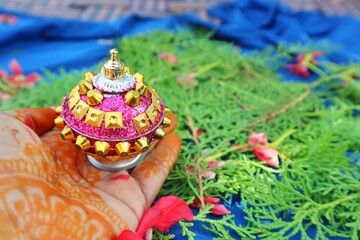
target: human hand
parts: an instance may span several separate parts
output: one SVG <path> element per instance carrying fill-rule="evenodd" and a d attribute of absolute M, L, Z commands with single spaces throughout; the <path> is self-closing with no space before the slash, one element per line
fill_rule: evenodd
<path fill-rule="evenodd" d="M 90 164 L 83 153 L 77 150 L 71 142 L 62 140 L 58 130 L 53 129 L 53 121 L 57 114 L 51 109 L 21 109 L 0 113 L 0 239 L 115 239 L 125 228 L 135 231 L 144 212 L 151 204 L 165 180 L 179 153 L 181 142 L 180 138 L 172 132 L 175 128 L 177 120 L 174 115 L 169 116 L 174 124 L 167 129 L 168 134 L 148 156 L 129 174 L 126 170 L 112 173 L 99 170 Z"/>

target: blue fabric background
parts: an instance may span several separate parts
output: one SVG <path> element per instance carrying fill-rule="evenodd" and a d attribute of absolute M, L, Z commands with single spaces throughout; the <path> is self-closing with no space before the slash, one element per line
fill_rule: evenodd
<path fill-rule="evenodd" d="M 15 25 L 0 24 L 0 67 L 6 69 L 10 59 L 17 58 L 26 73 L 44 68 L 55 70 L 61 66 L 73 68 L 89 67 L 103 58 L 111 46 L 99 39 L 112 39 L 144 33 L 155 29 L 159 29 L 175 31 L 179 26 L 200 26 L 215 30 L 215 38 L 233 41 L 245 50 L 260 49 L 272 44 L 285 43 L 306 43 L 310 40 L 318 41 L 326 39 L 342 46 L 341 50 L 330 56 L 330 60 L 337 62 L 360 61 L 360 44 L 358 38 L 360 32 L 359 21 L 351 17 L 327 16 L 313 12 L 294 12 L 276 1 L 258 0 L 241 0 L 237 2 L 221 4 L 208 10 L 210 15 L 222 19 L 220 24 L 202 20 L 195 15 L 186 14 L 182 15 L 174 15 L 159 19 L 142 17 L 134 15 L 111 22 L 94 22 L 53 18 L 35 17 L 20 13 L 10 12 L 0 8 L 0 13 L 11 13 L 19 16 L 19 22 Z"/>
<path fill-rule="evenodd" d="M 140 17 L 134 15 L 111 22 L 90 22 L 52 18 L 35 17 L 20 13 L 12 12 L 0 9 L 0 13 L 10 13 L 19 16 L 19 22 L 15 25 L 0 24 L 0 68 L 8 70 L 8 64 L 14 57 L 19 61 L 25 73 L 36 71 L 46 68 L 54 71 L 63 65 L 66 69 L 88 67 L 102 60 L 112 46 L 107 40 L 144 33 L 155 29 L 159 29 L 175 31 L 179 26 L 199 26 L 215 30 L 215 38 L 233 41 L 247 51 L 255 49 L 261 49 L 269 45 L 275 45 L 281 42 L 285 44 L 314 41 L 328 40 L 336 44 L 340 44 L 342 48 L 328 57 L 332 61 L 339 62 L 360 61 L 360 22 L 350 16 L 343 17 L 337 16 L 327 16 L 314 12 L 293 12 L 283 5 L 275 1 L 261 0 L 242 0 L 237 2 L 222 4 L 209 9 L 209 15 L 222 19 L 219 24 L 202 20 L 196 16 L 187 14 L 170 16 L 161 19 Z M 236 216 L 236 220 L 239 224 L 246 225 L 241 202 L 235 197 L 225 204 Z M 213 236 L 203 230 L 200 223 L 195 223 L 194 229 L 197 234 L 197 239 L 209 239 Z M 176 225 L 170 231 L 178 236 L 176 239 L 182 239 L 180 226 Z M 316 230 L 312 227 L 309 231 L 310 236 L 314 236 Z M 299 234 L 292 239 L 300 239 Z"/>

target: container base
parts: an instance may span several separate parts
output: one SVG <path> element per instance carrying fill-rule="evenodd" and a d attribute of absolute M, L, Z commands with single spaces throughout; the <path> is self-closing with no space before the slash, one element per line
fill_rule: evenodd
<path fill-rule="evenodd" d="M 136 156 L 136 157 L 125 160 L 115 161 L 116 162 L 108 161 L 99 161 L 94 158 L 94 157 L 87 155 L 87 157 L 90 163 L 95 167 L 102 170 L 107 171 L 114 172 L 123 170 L 127 170 L 133 168 L 140 162 L 144 159 L 147 154 L 148 153 L 142 153 Z"/>

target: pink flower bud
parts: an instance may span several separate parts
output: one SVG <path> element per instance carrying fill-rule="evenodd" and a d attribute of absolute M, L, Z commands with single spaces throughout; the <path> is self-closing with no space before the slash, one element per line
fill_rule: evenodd
<path fill-rule="evenodd" d="M 23 73 L 23 72 L 18 61 L 14 59 L 9 63 L 9 67 L 14 74 L 17 75 L 22 75 Z"/>
<path fill-rule="evenodd" d="M 206 171 L 204 174 L 204 178 L 207 179 L 209 179 L 210 180 L 215 178 L 216 174 L 215 172 L 211 171 Z"/>
<path fill-rule="evenodd" d="M 248 140 L 248 144 L 251 145 L 266 145 L 268 144 L 267 135 L 266 133 L 262 132 L 260 133 L 252 133 L 249 138 Z"/>
<path fill-rule="evenodd" d="M 224 205 L 220 204 L 216 204 L 210 211 L 212 214 L 217 215 L 221 215 L 219 216 L 224 215 L 232 213 L 227 209 L 226 208 Z"/>
<path fill-rule="evenodd" d="M 169 63 L 174 64 L 177 62 L 177 57 L 174 55 L 164 52 L 163 53 L 159 53 L 158 56 L 161 59 L 166 59 Z"/>
<path fill-rule="evenodd" d="M 254 155 L 255 155 L 258 160 L 266 162 L 267 165 L 275 167 L 279 165 L 279 162 L 278 153 L 276 149 L 263 147 L 254 147 L 253 150 Z"/>
<path fill-rule="evenodd" d="M 220 201 L 220 199 L 216 197 L 204 197 L 204 202 L 210 204 L 218 204 Z"/>
<path fill-rule="evenodd" d="M 211 161 L 207 164 L 208 169 L 209 168 L 213 168 L 217 167 L 218 163 L 218 161 L 217 160 L 213 160 Z"/>
<path fill-rule="evenodd" d="M 194 165 L 193 167 L 192 165 L 188 167 L 187 173 L 192 174 L 190 175 L 194 174 L 195 170 Z"/>
<path fill-rule="evenodd" d="M 287 64 L 286 67 L 292 74 L 298 75 L 304 77 L 308 77 L 310 76 L 310 72 L 309 72 L 307 67 L 304 65 L 300 63 L 296 64 Z"/>
<path fill-rule="evenodd" d="M 0 99 L 5 100 L 11 99 L 12 97 L 12 95 L 5 93 L 1 93 L 0 91 Z"/>

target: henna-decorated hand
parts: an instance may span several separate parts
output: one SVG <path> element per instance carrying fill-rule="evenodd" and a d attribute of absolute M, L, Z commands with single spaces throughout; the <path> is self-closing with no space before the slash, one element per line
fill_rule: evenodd
<path fill-rule="evenodd" d="M 18 110 L 0 113 L 0 239 L 115 239 L 123 229 L 135 230 L 144 212 L 152 203 L 175 161 L 179 153 L 181 142 L 178 136 L 173 133 L 176 123 L 176 116 L 171 116 L 173 124 L 169 129 L 169 133 L 147 157 L 144 161 L 133 170 L 130 175 L 126 170 L 115 173 L 101 171 L 90 165 L 83 153 L 77 150 L 72 143 L 61 139 L 59 131 L 53 128 L 53 121 L 56 116 L 52 109 L 22 109 Z"/>

